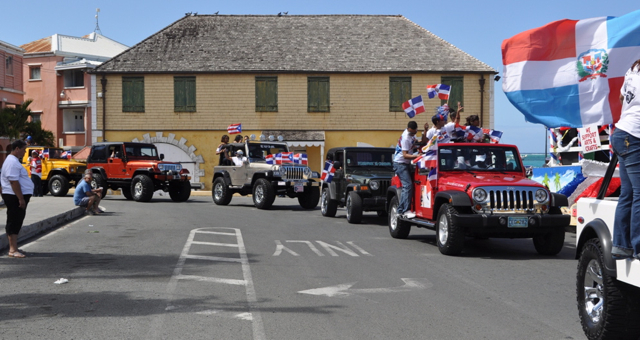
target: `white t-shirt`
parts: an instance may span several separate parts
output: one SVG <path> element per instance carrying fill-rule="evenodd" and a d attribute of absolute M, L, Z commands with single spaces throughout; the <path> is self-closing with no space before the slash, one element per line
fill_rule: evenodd
<path fill-rule="evenodd" d="M 437 128 L 433 127 L 427 131 L 426 136 L 427 141 L 432 139 L 434 135 L 438 134 L 440 131 L 440 129 L 435 129 Z"/>
<path fill-rule="evenodd" d="M 640 139 L 640 68 L 635 70 L 628 70 L 626 74 L 624 83 L 620 91 L 623 96 L 622 108 L 620 120 L 616 123 L 616 127 Z"/>
<path fill-rule="evenodd" d="M 9 181 L 18 181 L 23 195 L 32 195 L 34 190 L 34 186 L 32 181 L 29 177 L 27 170 L 22 165 L 16 156 L 12 155 L 8 155 L 3 164 L 2 168 L 2 172 L 0 176 L 0 184 L 2 187 L 2 193 L 7 194 L 16 195 Z"/>
<path fill-rule="evenodd" d="M 234 156 L 233 158 L 232 156 L 232 161 L 233 161 L 235 166 L 241 166 L 243 165 L 243 161 L 246 160 L 246 157 L 240 157 Z"/>
<path fill-rule="evenodd" d="M 405 129 L 396 147 L 394 158 L 394 162 L 399 163 L 410 163 L 412 159 L 404 159 L 402 151 L 407 151 L 410 153 L 413 147 L 415 140 L 415 136 L 410 136 L 408 129 Z"/>

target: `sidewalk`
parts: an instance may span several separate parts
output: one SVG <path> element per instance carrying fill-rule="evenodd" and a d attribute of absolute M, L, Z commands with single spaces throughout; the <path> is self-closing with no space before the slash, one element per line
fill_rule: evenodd
<path fill-rule="evenodd" d="M 67 223 L 79 217 L 84 215 L 84 208 L 74 206 L 73 198 L 73 189 L 64 197 L 56 197 L 49 195 L 42 197 L 32 197 L 27 208 L 27 213 L 18 240 L 20 242 L 59 226 Z M 0 205 L 0 252 L 8 248 L 8 240 L 5 233 L 6 213 L 6 205 Z M 191 196 L 211 196 L 211 191 L 192 191 Z M 121 195 L 118 191 L 112 195 Z M 110 189 L 109 194 L 113 194 Z M 168 195 L 168 193 L 163 193 L 163 195 Z"/>

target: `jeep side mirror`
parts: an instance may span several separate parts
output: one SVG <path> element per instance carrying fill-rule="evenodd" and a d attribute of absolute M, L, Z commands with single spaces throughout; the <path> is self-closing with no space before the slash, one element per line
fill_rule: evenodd
<path fill-rule="evenodd" d="M 160 156 L 160 160 L 164 160 L 165 157 L 163 153 L 161 153 Z"/>

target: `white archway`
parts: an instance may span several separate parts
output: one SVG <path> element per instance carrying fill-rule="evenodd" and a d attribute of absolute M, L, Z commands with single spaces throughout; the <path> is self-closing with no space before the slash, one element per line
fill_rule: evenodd
<path fill-rule="evenodd" d="M 200 168 L 200 165 L 204 163 L 204 158 L 200 155 L 196 156 L 193 152 L 197 149 L 194 145 L 187 146 L 187 139 L 182 137 L 180 139 L 176 139 L 174 133 L 169 133 L 167 137 L 163 137 L 163 132 L 156 132 L 156 136 L 152 137 L 148 133 L 143 135 L 141 140 L 134 138 L 131 142 L 136 142 L 153 143 L 158 148 L 158 152 L 165 154 L 165 160 L 175 162 L 181 163 L 184 168 L 188 169 L 191 175 L 191 181 L 192 187 L 198 186 L 202 189 L 204 189 L 204 184 L 199 180 L 205 176 L 205 170 Z"/>

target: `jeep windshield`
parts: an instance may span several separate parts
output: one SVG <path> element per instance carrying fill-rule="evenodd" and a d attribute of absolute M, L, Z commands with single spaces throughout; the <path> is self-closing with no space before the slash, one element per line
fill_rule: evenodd
<path fill-rule="evenodd" d="M 288 152 L 288 147 L 284 144 L 260 143 L 248 143 L 249 152 L 249 156 L 248 158 L 250 162 L 266 162 L 265 157 L 270 154 L 275 155 L 282 152 Z"/>
<path fill-rule="evenodd" d="M 373 171 L 382 170 L 387 171 L 393 169 L 393 156 L 394 150 L 390 148 L 387 150 L 379 150 L 374 151 L 370 150 L 354 151 L 347 151 L 345 161 L 346 162 L 345 167 L 347 173 L 354 171 Z"/>
<path fill-rule="evenodd" d="M 438 150 L 438 157 L 439 171 L 463 171 L 467 170 L 476 171 L 522 171 L 519 155 L 516 148 L 511 147 L 497 146 L 490 144 L 466 145 L 458 145 L 452 143 L 440 146 Z"/>
<path fill-rule="evenodd" d="M 156 147 L 153 145 L 125 144 L 125 151 L 127 159 L 150 159 L 157 160 L 159 159 Z"/>
<path fill-rule="evenodd" d="M 48 158 L 51 159 L 56 159 L 67 160 L 69 159 L 67 155 L 68 155 L 63 149 L 51 148 L 49 148 L 48 151 Z"/>

